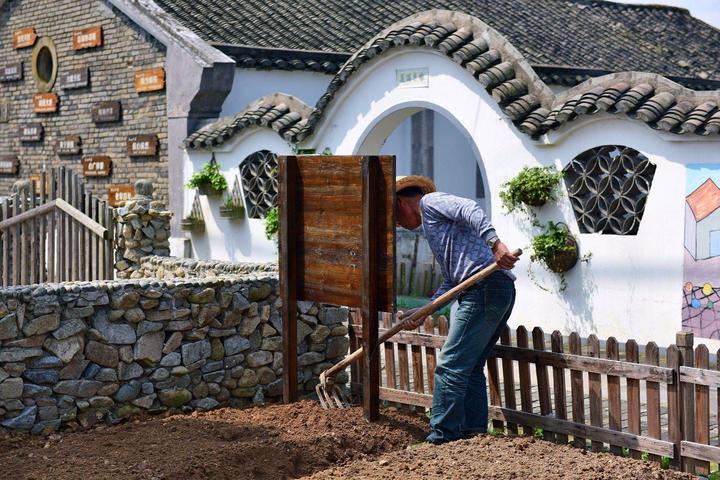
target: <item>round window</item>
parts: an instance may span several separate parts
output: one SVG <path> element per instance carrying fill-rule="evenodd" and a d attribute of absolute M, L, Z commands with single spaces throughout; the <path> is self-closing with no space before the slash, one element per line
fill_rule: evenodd
<path fill-rule="evenodd" d="M 50 38 L 45 37 L 39 40 L 34 47 L 32 58 L 32 70 L 33 76 L 40 92 L 49 92 L 54 85 L 57 75 L 57 52 L 54 44 Z"/>

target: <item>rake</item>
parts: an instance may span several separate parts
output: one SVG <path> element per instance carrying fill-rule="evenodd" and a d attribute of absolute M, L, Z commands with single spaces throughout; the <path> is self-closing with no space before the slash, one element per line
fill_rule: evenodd
<path fill-rule="evenodd" d="M 404 315 L 397 319 L 400 321 L 379 337 L 377 344 L 380 345 L 391 338 L 405 328 L 406 323 L 414 321 L 420 318 L 424 318 L 433 313 L 452 300 L 460 294 L 488 276 L 498 268 L 495 262 L 465 280 L 431 302 L 425 305 L 409 315 Z M 361 347 L 333 366 L 321 373 L 319 378 L 320 382 L 316 387 L 316 392 L 323 408 L 348 408 L 352 405 L 350 399 L 340 386 L 334 382 L 334 376 L 352 363 L 361 359 L 365 353 L 363 348 Z M 512 254 L 519 257 L 522 253 L 522 249 L 515 249 Z"/>

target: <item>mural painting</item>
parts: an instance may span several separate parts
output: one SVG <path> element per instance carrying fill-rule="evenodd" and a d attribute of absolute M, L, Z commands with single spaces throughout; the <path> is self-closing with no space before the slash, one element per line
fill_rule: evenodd
<path fill-rule="evenodd" d="M 687 166 L 685 212 L 684 268 L 683 304 L 682 311 L 682 330 L 693 332 L 698 337 L 705 338 L 720 339 L 720 164 L 691 164 Z"/>

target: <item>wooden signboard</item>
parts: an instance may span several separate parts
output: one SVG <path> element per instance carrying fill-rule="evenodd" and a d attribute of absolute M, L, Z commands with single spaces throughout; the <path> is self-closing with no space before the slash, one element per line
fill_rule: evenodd
<path fill-rule="evenodd" d="M 284 380 L 284 396 L 287 402 L 297 399 L 296 331 L 297 323 L 296 301 L 302 300 L 360 308 L 362 312 L 364 341 L 366 351 L 377 352 L 378 311 L 394 312 L 395 292 L 395 192 L 395 160 L 393 156 L 321 156 L 283 156 L 279 157 L 280 273 L 280 293 L 287 308 L 283 308 L 283 356 L 286 360 Z M 365 377 L 364 402 L 366 416 L 370 419 L 377 419 L 379 400 L 379 356 L 370 354 L 362 365 Z"/>
<path fill-rule="evenodd" d="M 8 64 L 7 64 L 0 69 L 0 82 L 5 82 L 21 80 L 23 79 L 23 62 L 17 62 Z"/>
<path fill-rule="evenodd" d="M 53 93 L 36 93 L 33 97 L 33 108 L 35 113 L 52 113 L 57 112 L 59 103 L 59 98 L 57 94 Z"/>
<path fill-rule="evenodd" d="M 4 155 L 0 157 L 0 174 L 11 175 L 15 175 L 18 173 L 19 161 L 17 156 L 13 155 Z"/>
<path fill-rule="evenodd" d="M 96 47 L 103 44 L 102 26 L 98 25 L 73 32 L 73 49 L 77 50 Z"/>
<path fill-rule="evenodd" d="M 60 78 L 60 85 L 64 90 L 82 88 L 89 86 L 89 70 L 86 66 L 85 68 L 79 68 L 70 70 L 62 74 Z"/>
<path fill-rule="evenodd" d="M 147 92 L 156 91 L 164 89 L 165 83 L 165 72 L 163 68 L 154 68 L 148 70 L 140 71 L 135 74 L 135 87 L 137 92 Z"/>
<path fill-rule="evenodd" d="M 147 156 L 154 156 L 157 154 L 158 146 L 158 139 L 156 135 L 135 135 L 133 136 L 129 136 L 127 140 L 127 148 L 128 156 L 132 157 Z"/>
<path fill-rule="evenodd" d="M 7 123 L 9 122 L 10 112 L 9 113 L 10 108 L 10 104 L 8 100 L 4 99 L 0 99 L 0 123 Z"/>
<path fill-rule="evenodd" d="M 26 142 L 33 142 L 42 141 L 43 137 L 44 129 L 42 124 L 38 123 L 30 123 L 32 124 L 27 124 L 20 127 L 20 133 L 21 141 Z"/>
<path fill-rule="evenodd" d="M 35 43 L 38 37 L 33 26 L 21 29 L 17 30 L 13 33 L 13 48 L 16 49 L 25 48 L 34 46 Z"/>
<path fill-rule="evenodd" d="M 81 136 L 66 136 L 61 138 L 57 142 L 56 147 L 56 151 L 58 155 L 76 155 L 81 153 Z"/>
<path fill-rule="evenodd" d="M 106 177 L 110 175 L 112 162 L 109 156 L 93 156 L 83 159 L 83 175 L 86 177 Z"/>
<path fill-rule="evenodd" d="M 133 198 L 135 194 L 133 185 L 129 184 L 125 184 L 121 185 L 113 185 L 109 187 L 108 192 L 108 202 L 111 207 L 116 207 L 120 206 L 120 203 L 129 200 Z"/>
<path fill-rule="evenodd" d="M 107 123 L 120 121 L 121 117 L 121 103 L 118 101 L 104 101 L 93 106 L 91 113 L 93 122 L 98 123 Z"/>

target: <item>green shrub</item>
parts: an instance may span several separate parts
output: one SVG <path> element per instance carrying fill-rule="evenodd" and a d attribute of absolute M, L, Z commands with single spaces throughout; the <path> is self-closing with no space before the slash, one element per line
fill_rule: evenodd
<path fill-rule="evenodd" d="M 208 162 L 203 165 L 201 170 L 194 173 L 186 184 L 186 188 L 191 189 L 207 187 L 216 192 L 221 192 L 227 190 L 227 181 L 220 171 L 218 163 L 213 162 Z"/>
<path fill-rule="evenodd" d="M 532 242 L 532 250 L 531 261 L 542 261 L 547 265 L 548 260 L 564 252 L 570 252 L 576 249 L 574 242 L 574 236 L 563 223 L 548 222 L 547 227 L 542 233 L 533 237 Z"/>
<path fill-rule="evenodd" d="M 524 205 L 536 206 L 540 206 L 550 200 L 554 200 L 561 180 L 563 176 L 563 172 L 559 171 L 554 167 L 530 167 L 526 166 L 511 180 L 503 184 L 503 189 L 499 194 L 504 206 L 509 213 L 519 208 L 525 208 Z"/>
<path fill-rule="evenodd" d="M 266 239 L 270 240 L 277 239 L 277 234 L 279 230 L 279 217 L 278 210 L 277 206 L 269 210 L 266 215 L 264 219 Z"/>

